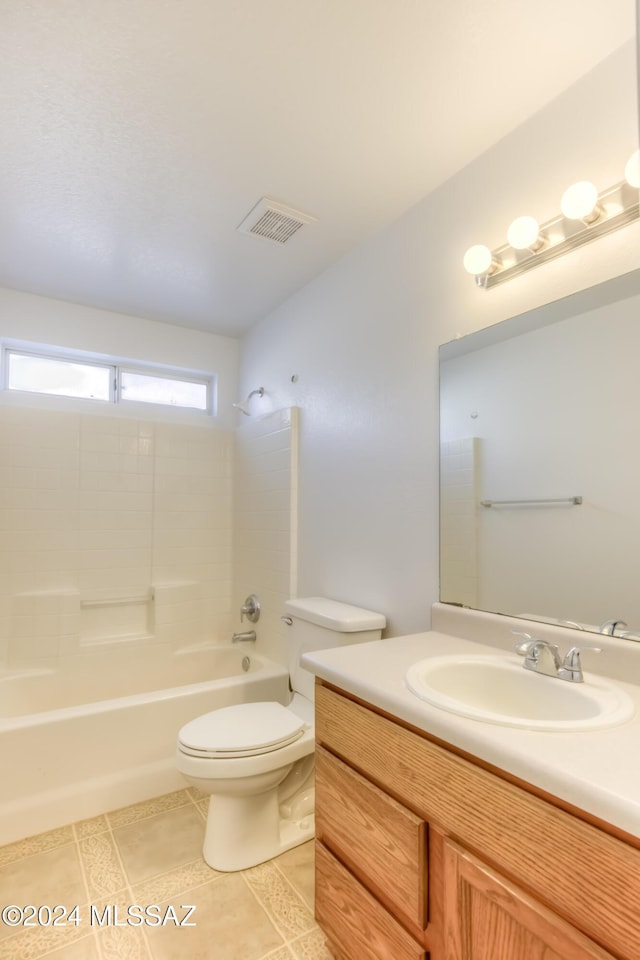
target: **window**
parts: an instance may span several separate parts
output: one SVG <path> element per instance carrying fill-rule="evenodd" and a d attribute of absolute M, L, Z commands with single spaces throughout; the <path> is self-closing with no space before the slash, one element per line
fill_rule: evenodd
<path fill-rule="evenodd" d="M 50 352 L 34 352 L 5 347 L 5 389 L 120 404 L 138 403 L 153 404 L 213 414 L 213 377 L 174 368 L 156 368 L 89 359 L 83 354 L 62 354 L 52 347 Z"/>
<path fill-rule="evenodd" d="M 119 395 L 122 400 L 161 404 L 207 411 L 209 404 L 208 395 L 209 393 L 207 381 L 188 380 L 171 376 L 122 369 L 119 375 Z"/>
<path fill-rule="evenodd" d="M 111 398 L 112 367 L 100 366 L 77 361 L 20 353 L 8 351 L 8 372 L 7 389 L 99 400 L 108 402 Z"/>

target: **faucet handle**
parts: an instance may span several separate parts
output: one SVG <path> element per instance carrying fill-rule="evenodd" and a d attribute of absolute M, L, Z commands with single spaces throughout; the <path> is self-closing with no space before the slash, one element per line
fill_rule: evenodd
<path fill-rule="evenodd" d="M 587 651 L 599 653 L 602 652 L 602 648 L 591 646 L 573 646 L 567 653 L 564 658 L 562 665 L 562 678 L 571 680 L 575 682 L 583 682 L 583 677 L 580 653 Z"/>
<path fill-rule="evenodd" d="M 530 653 L 532 645 L 537 642 L 534 637 L 530 634 L 522 631 L 512 630 L 512 635 L 523 638 L 523 639 L 515 642 L 515 652 L 522 656 L 526 656 Z"/>
<path fill-rule="evenodd" d="M 241 613 L 240 617 L 241 623 L 246 615 L 250 622 L 254 623 L 259 620 L 261 609 L 261 605 L 258 597 L 254 594 L 250 594 L 245 600 L 241 608 Z"/>
<path fill-rule="evenodd" d="M 606 621 L 599 626 L 598 632 L 605 635 L 616 636 L 616 629 L 620 628 L 624 629 L 628 627 L 628 624 L 622 620 L 614 618 Z"/>

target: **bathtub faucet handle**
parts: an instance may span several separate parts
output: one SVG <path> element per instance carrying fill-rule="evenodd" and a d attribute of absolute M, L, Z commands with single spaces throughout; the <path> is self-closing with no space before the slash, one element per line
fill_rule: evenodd
<path fill-rule="evenodd" d="M 260 602 L 258 598 L 255 594 L 250 594 L 245 600 L 241 608 L 241 623 L 245 616 L 250 622 L 254 623 L 258 621 L 260 616 L 261 608 Z"/>

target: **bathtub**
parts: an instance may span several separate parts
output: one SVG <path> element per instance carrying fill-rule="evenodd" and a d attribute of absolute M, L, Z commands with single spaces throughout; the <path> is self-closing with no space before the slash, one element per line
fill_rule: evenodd
<path fill-rule="evenodd" d="M 129 651 L 121 657 L 100 649 L 89 655 L 70 657 L 60 670 L 23 670 L 0 674 L 0 845 L 186 786 L 175 766 L 174 758 L 177 730 L 190 719 L 217 708 L 247 701 L 274 700 L 286 704 L 289 699 L 287 670 L 247 649 L 208 646 L 162 654 L 148 650 Z"/>

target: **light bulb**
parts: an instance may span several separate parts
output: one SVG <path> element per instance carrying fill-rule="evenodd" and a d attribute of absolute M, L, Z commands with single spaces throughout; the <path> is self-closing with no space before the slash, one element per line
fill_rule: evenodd
<path fill-rule="evenodd" d="M 488 273 L 493 263 L 493 257 L 489 248 L 484 245 L 474 245 L 466 251 L 463 261 L 465 269 L 471 274 L 476 276 L 480 276 Z"/>
<path fill-rule="evenodd" d="M 522 216 L 513 221 L 507 231 L 507 240 L 512 247 L 517 250 L 522 250 L 529 249 L 533 251 L 539 249 L 541 245 L 538 222 L 532 216 Z"/>
<path fill-rule="evenodd" d="M 640 189 L 640 149 L 634 152 L 629 159 L 625 167 L 625 178 L 631 187 Z"/>
<path fill-rule="evenodd" d="M 598 198 L 597 189 L 593 183 L 586 181 L 580 181 L 567 188 L 561 198 L 561 210 L 564 216 L 569 219 L 591 222 L 599 217 L 600 213 L 597 202 Z"/>

